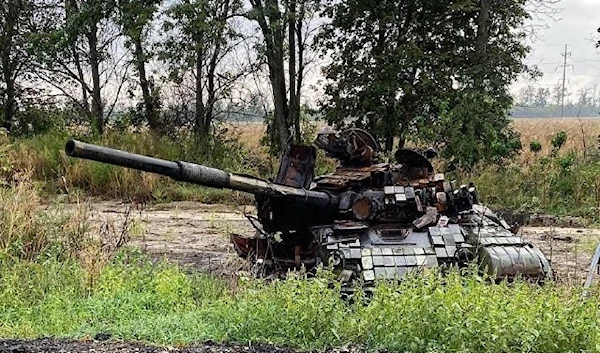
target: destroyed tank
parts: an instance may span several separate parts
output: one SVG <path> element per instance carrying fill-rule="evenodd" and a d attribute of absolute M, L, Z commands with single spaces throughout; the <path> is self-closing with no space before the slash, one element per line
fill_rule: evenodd
<path fill-rule="evenodd" d="M 526 242 L 502 219 L 481 203 L 476 187 L 472 184 L 462 185 L 446 180 L 443 174 L 435 173 L 429 158 L 435 155 L 434 150 L 420 151 L 408 149 L 398 149 L 393 163 L 377 163 L 380 146 L 370 133 L 360 129 L 350 129 L 338 133 L 327 127 L 318 134 L 315 145 L 340 162 L 334 173 L 315 177 L 316 146 L 291 145 L 283 155 L 276 179 L 268 181 L 183 161 L 168 161 L 70 140 L 66 145 L 67 155 L 168 176 L 176 180 L 210 187 L 231 189 L 254 194 L 257 206 L 257 216 L 248 219 L 258 231 L 253 239 L 231 234 L 232 245 L 239 256 L 251 261 L 256 274 L 262 277 L 285 275 L 289 270 L 304 268 L 310 274 L 320 266 L 331 266 L 346 290 L 359 283 L 369 287 L 376 279 L 400 279 L 408 273 L 426 268 L 477 265 L 481 271 L 499 280 L 520 276 L 537 281 L 542 281 L 552 276 L 551 265 L 539 249 Z"/>

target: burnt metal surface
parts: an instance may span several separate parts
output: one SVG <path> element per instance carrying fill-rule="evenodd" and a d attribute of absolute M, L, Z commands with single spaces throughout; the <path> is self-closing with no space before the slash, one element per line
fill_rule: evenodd
<path fill-rule="evenodd" d="M 291 145 L 288 151 L 283 156 L 280 163 L 278 174 L 275 180 L 276 183 L 295 187 L 309 189 L 314 177 L 314 168 L 316 160 L 316 150 L 314 146 Z"/>
<path fill-rule="evenodd" d="M 357 282 L 367 286 L 377 279 L 398 279 L 409 273 L 435 267 L 464 267 L 476 261 L 481 271 L 497 279 L 511 279 L 520 275 L 540 282 L 552 276 L 550 264 L 540 250 L 515 235 L 505 221 L 479 202 L 479 196 L 475 185 L 458 185 L 433 170 L 432 164 L 420 152 L 403 149 L 396 153 L 396 163 L 379 163 L 377 156 L 378 146 L 372 136 L 362 130 L 338 133 L 327 130 L 318 136 L 316 145 L 325 147 L 327 152 L 341 158 L 339 167 L 332 173 L 314 178 L 315 148 L 306 146 L 291 146 L 282 158 L 278 174 L 274 182 L 228 173 L 218 169 L 180 161 L 171 162 L 73 141 L 67 142 L 66 151 L 68 155 L 170 176 L 174 179 L 212 187 L 233 189 L 254 194 L 257 202 L 257 218 L 248 217 L 257 230 L 255 238 L 249 239 L 232 234 L 231 241 L 236 252 L 253 263 L 257 276 L 277 277 L 285 275 L 289 270 L 303 268 L 311 273 L 319 266 L 331 266 L 349 292 Z"/>

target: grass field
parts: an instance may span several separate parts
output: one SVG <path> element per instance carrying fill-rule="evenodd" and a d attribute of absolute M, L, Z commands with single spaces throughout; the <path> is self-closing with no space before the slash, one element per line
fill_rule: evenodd
<path fill-rule="evenodd" d="M 597 146 L 597 139 L 600 134 L 600 118 L 521 118 L 513 120 L 513 125 L 516 131 L 520 133 L 525 155 L 531 141 L 539 141 L 543 147 L 541 155 L 550 153 L 550 142 L 557 133 L 563 131 L 567 133 L 568 137 L 567 141 L 562 150 L 565 151 L 581 151 L 588 148 L 592 148 Z M 242 144 L 247 147 L 253 149 L 259 149 L 263 148 L 260 142 L 265 133 L 266 129 L 265 125 L 261 123 L 237 123 L 233 124 L 228 124 L 227 128 L 239 137 Z M 325 122 L 315 122 L 319 126 L 325 125 Z"/>
<path fill-rule="evenodd" d="M 550 141 L 558 132 L 563 131 L 567 133 L 568 137 L 567 141 L 563 147 L 563 151 L 582 151 L 586 149 L 597 147 L 597 139 L 600 134 L 600 118 L 547 118 L 545 119 L 515 119 L 513 123 L 515 130 L 519 132 L 525 151 L 527 151 L 530 142 L 536 140 L 542 143 L 542 154 L 548 154 L 550 150 Z"/>

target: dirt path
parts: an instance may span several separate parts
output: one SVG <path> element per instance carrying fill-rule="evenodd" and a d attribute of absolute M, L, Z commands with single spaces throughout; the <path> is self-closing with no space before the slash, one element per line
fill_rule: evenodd
<path fill-rule="evenodd" d="M 210 205 L 194 202 L 177 202 L 147 206 L 142 209 L 126 204 L 111 201 L 94 203 L 87 206 L 91 222 L 94 227 L 108 227 L 118 233 L 125 223 L 129 225 L 133 243 L 139 246 L 154 257 L 166 256 L 181 263 L 203 271 L 219 274 L 226 274 L 242 264 L 235 254 L 229 242 L 229 234 L 234 233 L 250 236 L 254 235 L 254 230 L 243 213 L 255 214 L 255 207 L 245 206 Z M 552 262 L 559 281 L 571 285 L 580 285 L 586 277 L 591 258 L 600 239 L 600 230 L 580 228 L 523 227 L 520 232 L 524 239 L 539 247 Z M 67 209 L 75 209 L 77 205 L 66 205 Z"/>
<path fill-rule="evenodd" d="M 130 243 L 139 246 L 154 258 L 166 257 L 183 265 L 214 274 L 227 274 L 237 267 L 242 266 L 243 262 L 238 258 L 229 242 L 230 233 L 252 236 L 255 232 L 244 214 L 255 214 L 255 208 L 251 206 L 231 206 L 216 204 L 204 204 L 196 202 L 176 202 L 143 206 L 128 204 L 113 201 L 103 201 L 86 204 L 85 209 L 92 227 L 102 232 L 120 233 L 125 226 L 129 229 Z M 81 211 L 81 205 L 69 204 L 66 209 L 72 212 Z"/>
<path fill-rule="evenodd" d="M 552 263 L 552 267 L 559 282 L 564 284 L 577 286 L 582 285 L 587 276 L 592 257 L 600 240 L 600 229 L 577 228 L 533 227 L 524 227 L 521 232 L 524 239 L 539 247 L 542 251 Z M 600 276 L 596 276 L 596 280 L 600 282 Z"/>
<path fill-rule="evenodd" d="M 230 353 L 260 353 L 264 352 L 285 353 L 295 352 L 290 349 L 264 345 L 255 345 L 249 346 L 230 344 L 212 344 L 210 343 L 182 348 L 152 346 L 134 343 L 129 343 L 109 341 L 81 341 L 50 339 L 39 339 L 37 340 L 0 340 L 0 352 L 5 353 L 68 353 L 72 352 L 83 353 L 161 353 L 166 353 L 170 352 L 175 353 L 219 353 L 223 352 Z"/>

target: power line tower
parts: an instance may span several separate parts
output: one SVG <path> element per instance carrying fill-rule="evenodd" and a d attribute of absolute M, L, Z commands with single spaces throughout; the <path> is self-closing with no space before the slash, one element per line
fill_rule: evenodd
<path fill-rule="evenodd" d="M 571 53 L 567 51 L 567 44 L 565 44 L 565 50 L 564 54 L 560 54 L 562 55 L 564 59 L 563 64 L 563 74 L 562 83 L 561 104 L 561 117 L 564 117 L 564 108 L 565 94 L 566 76 L 567 60 L 571 55 Z"/>

